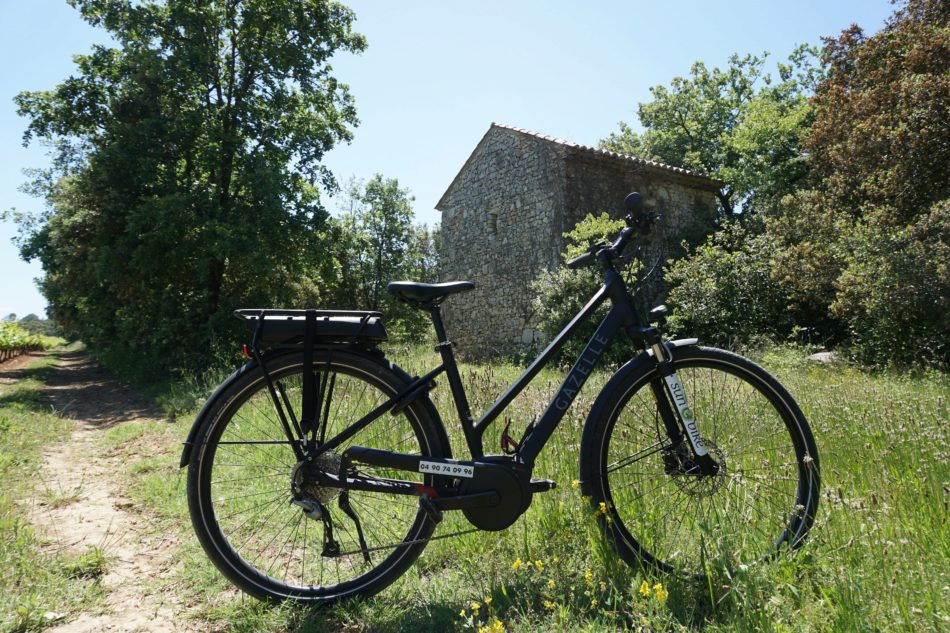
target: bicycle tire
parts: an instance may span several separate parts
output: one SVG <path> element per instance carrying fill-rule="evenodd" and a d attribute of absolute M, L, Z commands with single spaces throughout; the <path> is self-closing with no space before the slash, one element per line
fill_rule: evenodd
<path fill-rule="evenodd" d="M 784 548 L 799 548 L 813 523 L 819 499 L 820 475 L 817 448 L 806 418 L 785 388 L 761 366 L 731 352 L 710 348 L 687 346 L 672 349 L 674 367 L 710 452 L 720 465 L 720 472 L 711 476 L 698 475 L 698 467 L 686 472 L 679 457 L 684 448 L 674 449 L 661 422 L 650 383 L 660 377 L 654 363 L 633 363 L 625 376 L 623 368 L 594 404 L 586 427 L 581 450 L 581 480 L 600 524 L 622 558 L 631 566 L 641 565 L 682 576 L 705 577 L 714 565 L 734 568 L 772 558 Z"/>
<path fill-rule="evenodd" d="M 197 537 L 212 562 L 231 582 L 250 595 L 266 600 L 329 603 L 354 596 L 368 597 L 386 588 L 407 570 L 423 550 L 436 525 L 420 510 L 415 496 L 349 490 L 349 505 L 358 515 L 365 539 L 362 546 L 356 524 L 340 507 L 340 488 L 311 487 L 309 494 L 328 510 L 339 554 L 326 556 L 325 539 L 328 531 L 322 518 L 310 518 L 302 508 L 291 504 L 291 484 L 296 460 L 276 413 L 263 371 L 259 367 L 237 374 L 205 418 L 190 457 L 187 488 L 190 514 Z M 409 377 L 387 361 L 340 349 L 316 349 L 313 360 L 317 379 L 333 376 L 335 396 L 326 401 L 328 439 L 404 388 Z M 446 434 L 427 397 L 417 399 L 397 415 L 384 414 L 341 446 L 321 456 L 330 468 L 339 466 L 339 457 L 348 445 L 357 445 L 439 457 L 451 457 Z M 265 361 L 272 380 L 282 388 L 293 408 L 299 412 L 303 373 L 303 353 L 291 353 Z M 408 480 L 432 486 L 432 476 L 360 465 L 358 474 Z"/>

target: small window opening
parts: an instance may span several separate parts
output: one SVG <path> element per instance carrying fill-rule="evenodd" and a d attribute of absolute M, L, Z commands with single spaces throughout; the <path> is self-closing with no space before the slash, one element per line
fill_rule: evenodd
<path fill-rule="evenodd" d="M 492 210 L 488 212 L 488 228 L 491 235 L 496 236 L 498 231 L 497 220 L 498 215 L 497 211 Z"/>

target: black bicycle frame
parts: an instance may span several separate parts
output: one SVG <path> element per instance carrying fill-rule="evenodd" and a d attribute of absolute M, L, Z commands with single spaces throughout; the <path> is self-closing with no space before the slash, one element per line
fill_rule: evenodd
<path fill-rule="evenodd" d="M 484 457 L 483 436 L 488 427 L 550 360 L 576 330 L 591 317 L 604 301 L 611 299 L 612 306 L 568 373 L 547 408 L 535 424 L 530 426 L 516 453 L 519 460 L 531 467 L 619 330 L 622 326 L 639 352 L 661 341 L 657 329 L 643 325 L 637 314 L 622 277 L 609 262 L 605 262 L 605 282 L 582 309 L 482 416 L 477 422 L 473 421 L 451 344 L 447 339 L 438 305 L 430 308 L 443 363 L 423 376 L 416 378 L 403 390 L 317 448 L 314 456 L 337 447 L 388 411 L 397 412 L 414 399 L 426 393 L 434 386 L 433 379 L 445 371 L 460 420 L 472 460 Z"/>

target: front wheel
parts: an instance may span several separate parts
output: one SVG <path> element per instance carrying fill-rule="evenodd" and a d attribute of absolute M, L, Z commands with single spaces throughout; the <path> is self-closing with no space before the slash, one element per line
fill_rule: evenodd
<path fill-rule="evenodd" d="M 286 415 L 300 419 L 303 387 L 303 354 L 297 353 L 270 359 L 266 366 L 275 391 L 271 393 L 265 373 L 258 367 L 239 375 L 218 399 L 199 430 L 188 470 L 188 504 L 196 533 L 209 558 L 227 578 L 250 595 L 263 599 L 330 603 L 348 597 L 374 595 L 397 579 L 418 557 L 434 529 L 434 522 L 420 509 L 417 496 L 325 487 L 308 478 L 286 437 L 275 406 L 275 393 Z M 381 360 L 335 348 L 314 351 L 319 427 L 317 442 L 327 441 L 401 391 L 406 385 L 406 377 Z M 425 456 L 450 457 L 450 452 L 442 425 L 424 399 L 418 399 L 397 414 L 385 413 L 339 446 L 311 460 L 322 471 L 339 476 L 343 451 L 354 445 Z M 424 485 L 434 485 L 429 475 L 361 465 L 347 473 L 372 478 L 409 480 Z"/>
<path fill-rule="evenodd" d="M 756 364 L 733 353 L 710 348 L 686 347 L 673 350 L 673 363 L 704 442 L 720 469 L 713 475 L 703 475 L 695 465 L 685 440 L 676 447 L 670 440 L 661 419 L 651 384 L 661 380 L 654 363 L 646 363 L 613 381 L 594 405 L 585 431 L 581 461 L 581 478 L 597 515 L 621 556 L 631 565 L 639 561 L 664 572 L 703 577 L 714 564 L 732 568 L 770 558 L 783 548 L 799 547 L 813 522 L 818 504 L 819 470 L 817 450 L 809 425 L 796 403 L 777 380 Z"/>

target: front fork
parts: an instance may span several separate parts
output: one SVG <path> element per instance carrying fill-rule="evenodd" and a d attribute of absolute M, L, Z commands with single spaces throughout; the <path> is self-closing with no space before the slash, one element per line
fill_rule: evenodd
<path fill-rule="evenodd" d="M 685 390 L 675 372 L 669 351 L 663 344 L 657 333 L 653 340 L 648 341 L 657 363 L 657 367 L 662 380 L 651 380 L 651 386 L 661 419 L 674 446 L 678 446 L 685 435 L 695 457 L 696 462 L 702 475 L 716 475 L 719 471 L 719 465 L 712 457 L 707 449 L 696 420 L 688 404 Z M 676 407 L 671 407 L 670 402 Z"/>

